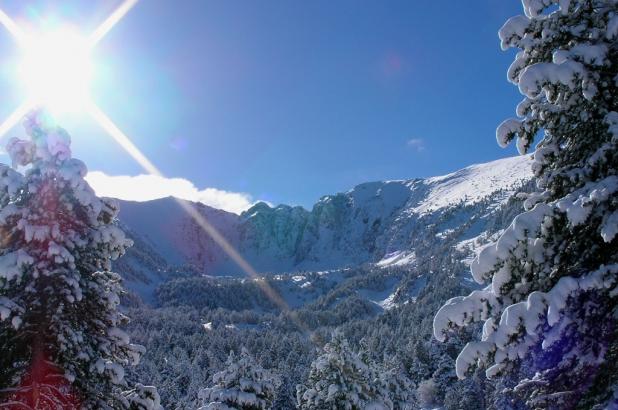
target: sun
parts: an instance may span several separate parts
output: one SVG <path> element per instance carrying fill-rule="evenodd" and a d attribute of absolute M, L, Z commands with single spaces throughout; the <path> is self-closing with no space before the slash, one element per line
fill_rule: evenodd
<path fill-rule="evenodd" d="M 51 31 L 26 37 L 22 46 L 22 55 L 17 68 L 19 80 L 29 102 L 33 105 L 39 105 L 55 112 L 61 112 L 74 111 L 83 107 L 89 101 L 90 89 L 93 72 L 93 64 L 91 58 L 91 49 L 87 39 L 81 36 L 79 32 L 69 27 L 64 27 Z"/>

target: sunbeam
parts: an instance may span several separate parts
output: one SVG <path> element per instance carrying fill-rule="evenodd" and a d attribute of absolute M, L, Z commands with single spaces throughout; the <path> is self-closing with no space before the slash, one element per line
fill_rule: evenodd
<path fill-rule="evenodd" d="M 117 23 L 134 7 L 138 0 L 125 0 L 103 23 L 96 28 L 89 38 L 89 45 L 91 48 L 95 46 Z"/>
<path fill-rule="evenodd" d="M 14 21 L 11 17 L 6 14 L 1 8 L 0 10 L 0 22 L 15 39 L 19 45 L 23 45 L 26 40 L 25 33 L 21 29 Z"/>
<path fill-rule="evenodd" d="M 140 165 L 145 169 L 148 173 L 161 176 L 162 174 L 157 168 L 135 145 L 126 134 L 125 135 L 94 102 L 89 102 L 86 107 L 86 110 L 105 131 Z"/>
<path fill-rule="evenodd" d="M 0 125 L 0 138 L 2 137 L 19 122 L 32 107 L 32 104 L 28 101 L 23 103 L 14 110 Z"/>

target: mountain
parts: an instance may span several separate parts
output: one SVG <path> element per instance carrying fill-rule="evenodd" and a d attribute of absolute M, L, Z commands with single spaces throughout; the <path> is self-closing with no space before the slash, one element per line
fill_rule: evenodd
<path fill-rule="evenodd" d="M 229 242 L 258 273 L 268 275 L 291 272 L 334 270 L 368 264 L 383 268 L 415 264 L 417 247 L 433 238 L 456 237 L 457 246 L 470 253 L 477 237 L 481 237 L 502 205 L 532 177 L 529 156 L 520 156 L 467 167 L 447 175 L 422 179 L 403 180 L 363 183 L 346 192 L 322 197 L 310 210 L 284 205 L 273 207 L 260 202 L 239 216 L 200 204 L 184 203 L 191 206 Z M 161 283 L 179 275 L 244 276 L 244 272 L 182 207 L 179 200 L 172 197 L 145 202 L 120 201 L 120 223 L 135 243 L 126 256 L 119 260 L 115 268 L 125 277 L 127 286 L 146 300 L 152 300 L 155 288 Z"/>
<path fill-rule="evenodd" d="M 459 381 L 455 374 L 453 352 L 460 351 L 472 335 L 463 333 L 441 344 L 432 337 L 434 315 L 447 300 L 480 287 L 471 277 L 468 266 L 474 254 L 509 225 L 522 208 L 523 195 L 533 187 L 529 157 L 516 157 L 468 167 L 447 175 L 423 179 L 363 183 L 346 192 L 322 197 L 310 210 L 283 205 L 272 207 L 260 202 L 240 216 L 171 198 L 145 202 L 121 202 L 120 224 L 136 244 L 116 263 L 115 270 L 123 275 L 130 292 L 124 300 L 128 316 L 132 318 L 127 330 L 134 341 L 148 347 L 134 377 L 158 386 L 164 407 L 182 409 L 196 408 L 197 392 L 224 366 L 230 350 L 249 349 L 263 367 L 271 369 L 283 377 L 275 409 L 295 409 L 296 385 L 305 381 L 312 361 L 335 329 L 343 332 L 355 351 L 368 347 L 373 360 L 402 364 L 420 398 L 426 386 L 437 403 L 452 403 L 443 408 L 474 408 L 483 399 L 484 379 Z M 200 226 L 206 221 L 215 228 L 257 272 L 257 277 L 248 277 Z M 199 224 L 186 212 L 186 208 L 200 216 Z M 432 382 L 449 388 L 431 390 Z"/>

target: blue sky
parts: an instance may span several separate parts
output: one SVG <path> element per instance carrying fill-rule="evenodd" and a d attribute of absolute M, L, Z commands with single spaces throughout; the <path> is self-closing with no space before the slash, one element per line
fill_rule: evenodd
<path fill-rule="evenodd" d="M 250 194 L 253 199 L 309 206 L 322 195 L 346 190 L 359 183 L 374 180 L 416 178 L 446 173 L 473 163 L 483 162 L 517 154 L 513 148 L 500 149 L 495 142 L 495 127 L 512 114 L 520 98 L 516 88 L 506 80 L 506 70 L 514 55 L 500 51 L 497 31 L 507 18 L 522 11 L 519 0 L 490 0 L 433 2 L 376 0 L 248 1 L 224 0 L 143 0 L 103 39 L 96 49 L 97 74 L 92 95 L 99 105 L 166 176 L 184 178 L 200 189 L 208 187 Z M 144 171 L 86 115 L 75 114 L 63 121 L 73 138 L 75 155 L 85 161 L 90 168 L 111 175 L 137 175 Z M 76 24 L 87 34 L 112 11 L 119 2 L 36 2 L 6 1 L 1 6 L 21 23 L 40 24 L 51 19 Z M 20 102 L 8 69 L 2 69 L 0 113 L 6 115 Z M 1 32 L 0 53 L 12 57 L 16 52 L 9 35 Z"/>

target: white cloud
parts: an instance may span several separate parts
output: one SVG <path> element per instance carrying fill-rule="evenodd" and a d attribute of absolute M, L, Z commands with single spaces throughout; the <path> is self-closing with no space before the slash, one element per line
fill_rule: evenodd
<path fill-rule="evenodd" d="M 189 180 L 182 178 L 169 178 L 153 175 L 146 175 L 128 176 L 124 175 L 116 176 L 111 176 L 99 171 L 88 172 L 86 180 L 99 196 L 111 197 L 124 200 L 139 201 L 145 201 L 172 196 L 183 199 L 202 203 L 209 206 L 238 214 L 247 209 L 255 203 L 251 195 L 244 193 L 232 192 L 211 188 L 199 189 Z"/>
<path fill-rule="evenodd" d="M 423 139 L 417 138 L 412 138 L 407 141 L 407 146 L 413 149 L 418 152 L 421 152 L 425 150 L 425 142 Z"/>

